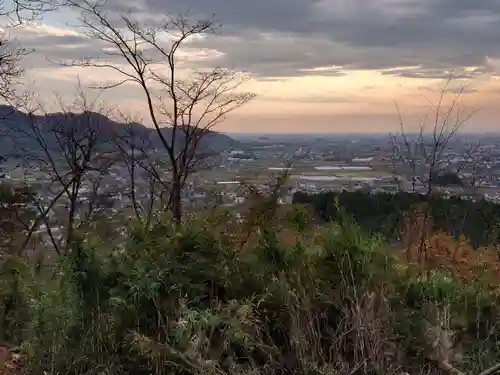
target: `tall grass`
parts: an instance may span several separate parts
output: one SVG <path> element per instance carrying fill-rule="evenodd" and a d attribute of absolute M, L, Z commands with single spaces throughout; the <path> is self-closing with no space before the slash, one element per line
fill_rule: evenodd
<path fill-rule="evenodd" d="M 404 256 L 404 246 L 399 252 L 378 237 L 365 236 L 345 212 L 338 216 L 338 221 L 317 228 L 304 207 L 297 206 L 284 211 L 275 205 L 258 201 L 267 211 L 265 215 L 258 209 L 249 210 L 242 223 L 236 225 L 232 214 L 218 210 L 194 216 L 180 228 L 163 216 L 147 229 L 134 225 L 128 225 L 124 244 L 115 245 L 93 239 L 97 234 L 88 233 L 75 240 L 70 252 L 53 264 L 34 263 L 15 256 L 4 258 L 0 271 L 0 299 L 1 339 L 12 353 L 19 353 L 22 361 L 15 366 L 16 373 L 41 374 L 336 374 L 434 374 L 458 371 L 476 373 L 500 361 L 497 295 L 489 273 L 486 282 L 480 269 L 475 269 L 476 277 L 466 283 L 460 275 L 429 261 L 425 273 Z"/>

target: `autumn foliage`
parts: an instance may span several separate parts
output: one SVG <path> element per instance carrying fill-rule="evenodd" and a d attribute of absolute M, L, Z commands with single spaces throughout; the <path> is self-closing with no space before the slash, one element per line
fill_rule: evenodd
<path fill-rule="evenodd" d="M 433 229 L 433 221 L 431 216 L 426 210 L 426 205 L 414 209 L 404 216 L 403 239 L 402 243 L 406 250 L 406 261 L 419 267 L 422 271 L 437 270 L 448 272 L 464 282 L 470 282 L 476 280 L 480 277 L 493 285 L 500 285 L 500 257 L 496 245 L 486 246 L 475 249 L 464 235 L 460 234 L 456 238 L 445 232 Z"/>

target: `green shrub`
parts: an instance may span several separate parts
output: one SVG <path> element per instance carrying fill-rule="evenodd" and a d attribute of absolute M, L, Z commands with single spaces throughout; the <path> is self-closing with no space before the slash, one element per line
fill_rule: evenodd
<path fill-rule="evenodd" d="M 128 226 L 123 244 L 109 245 L 106 241 L 94 240 L 94 232 L 76 238 L 69 251 L 54 264 L 35 267 L 17 257 L 2 264 L 0 299 L 2 310 L 4 339 L 23 347 L 29 374 L 201 374 L 356 374 L 417 373 L 425 367 L 437 369 L 439 365 L 429 340 L 429 329 L 441 323 L 454 333 L 454 344 L 462 345 L 462 358 L 450 355 L 449 360 L 460 369 L 478 371 L 500 360 L 497 299 L 494 289 L 485 289 L 480 277 L 470 286 L 439 270 L 422 273 L 401 261 L 380 236 L 366 236 L 350 217 L 339 210 L 336 221 L 313 229 L 304 209 L 296 208 L 277 226 L 255 222 L 251 237 L 226 231 L 235 226 L 231 213 L 218 210 L 192 217 L 182 226 L 175 225 L 166 217 L 160 217 L 148 228 L 133 224 Z M 283 241 L 283 230 L 294 241 Z M 457 350 L 455 346 L 448 349 L 453 355 Z"/>

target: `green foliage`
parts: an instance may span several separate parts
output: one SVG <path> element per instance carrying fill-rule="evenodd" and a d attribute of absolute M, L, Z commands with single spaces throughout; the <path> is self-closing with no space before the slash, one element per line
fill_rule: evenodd
<path fill-rule="evenodd" d="M 0 261 L 0 298 L 2 302 L 0 306 L 0 338 L 1 342 L 18 343 L 24 339 L 23 324 L 28 318 L 26 312 L 27 302 L 24 296 L 25 280 L 29 279 L 29 267 L 25 262 L 20 259 L 4 255 Z"/>
<path fill-rule="evenodd" d="M 423 274 L 404 262 L 379 236 L 367 235 L 343 209 L 333 205 L 336 221 L 315 229 L 305 207 L 296 205 L 277 226 L 272 224 L 279 207 L 265 200 L 268 213 L 253 209 L 267 222 L 252 223 L 250 237 L 236 231 L 233 217 L 228 211 L 216 210 L 196 215 L 180 227 L 161 215 L 147 228 L 136 223 L 125 226 L 124 242 L 111 243 L 97 237 L 99 232 L 85 234 L 75 238 L 69 251 L 54 263 L 35 266 L 19 257 L 11 257 L 1 267 L 0 306 L 3 310 L 2 339 L 22 348 L 26 368 L 30 374 L 232 374 L 382 374 L 407 372 L 418 374 L 423 367 L 438 368 L 440 357 L 435 355 L 429 332 L 444 326 L 463 346 L 462 358 L 452 357 L 456 347 L 446 346 L 451 363 L 465 370 L 483 369 L 500 359 L 497 298 L 493 288 L 486 288 L 480 277 L 468 286 L 442 270 L 432 270 Z"/>
<path fill-rule="evenodd" d="M 297 204 L 292 206 L 292 210 L 287 213 L 286 218 L 291 226 L 298 232 L 301 233 L 305 231 L 308 227 L 310 223 L 310 215 L 305 206 Z"/>
<path fill-rule="evenodd" d="M 407 303 L 411 306 L 418 308 L 421 308 L 424 303 L 431 303 L 438 306 L 456 303 L 459 298 L 459 294 L 461 291 L 460 286 L 457 281 L 450 276 L 439 272 L 431 272 L 423 277 L 420 275 L 415 275 L 409 279 L 406 293 Z"/>
<path fill-rule="evenodd" d="M 336 283 L 341 285 L 348 289 L 353 288 L 359 289 L 365 291 L 369 290 L 378 279 L 381 274 L 385 272 L 390 265 L 389 261 L 382 250 L 380 238 L 376 237 L 366 237 L 359 229 L 356 223 L 341 210 L 337 208 L 338 212 L 338 221 L 333 223 L 332 232 L 327 235 L 325 239 L 324 248 L 326 253 L 323 261 L 328 273 L 322 276 L 327 280 L 336 280 L 332 277 L 339 277 Z"/>

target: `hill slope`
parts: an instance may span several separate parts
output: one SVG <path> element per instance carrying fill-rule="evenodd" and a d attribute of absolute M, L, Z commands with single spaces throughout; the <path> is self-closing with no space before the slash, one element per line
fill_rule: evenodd
<path fill-rule="evenodd" d="M 99 133 L 99 142 L 102 148 L 113 147 L 111 139 L 116 136 L 126 136 L 133 133 L 136 140 L 147 140 L 149 145 L 155 148 L 163 149 L 160 139 L 156 130 L 137 123 L 123 123 L 115 121 L 102 114 L 93 112 L 81 113 L 52 113 L 45 115 L 36 115 L 30 119 L 28 115 L 9 106 L 0 105 L 0 156 L 21 155 L 26 151 L 42 151 L 32 124 L 36 124 L 47 144 L 56 146 L 57 141 L 54 136 L 52 129 L 57 126 L 63 129 L 75 129 L 83 134 L 88 127 L 94 128 Z M 218 153 L 237 146 L 238 142 L 224 134 L 213 131 L 207 131 L 200 142 L 199 151 L 204 152 Z M 185 133 L 179 130 L 176 134 L 176 146 L 181 147 L 185 142 Z M 160 130 L 167 141 L 172 142 L 172 127 L 166 127 Z"/>

